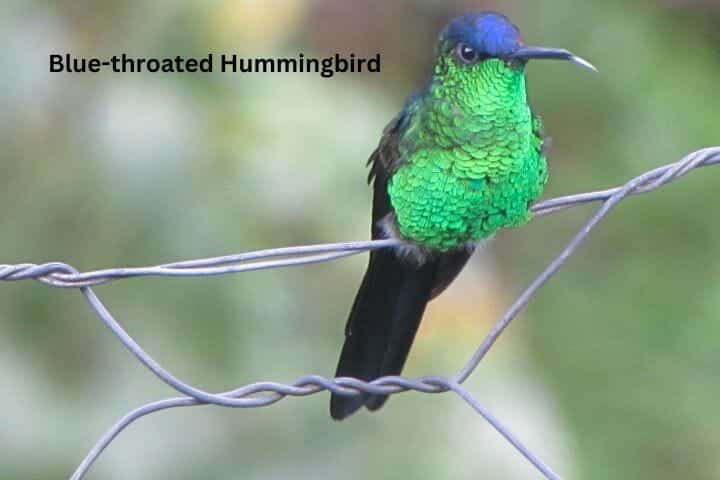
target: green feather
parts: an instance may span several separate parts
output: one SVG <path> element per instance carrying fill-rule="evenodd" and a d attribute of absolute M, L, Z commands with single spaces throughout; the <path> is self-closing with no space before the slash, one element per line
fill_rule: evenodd
<path fill-rule="evenodd" d="M 483 240 L 502 228 L 515 226 L 526 222 L 530 216 L 529 206 L 540 196 L 547 179 L 546 161 L 543 155 L 540 120 L 532 114 L 526 98 L 525 78 L 522 66 L 510 65 L 499 59 L 489 59 L 470 66 L 459 65 L 450 55 L 439 56 L 433 78 L 426 91 L 411 103 L 409 124 L 399 140 L 399 152 L 403 161 L 388 180 L 388 192 L 398 230 L 401 236 L 424 247 L 446 251 L 467 243 Z"/>

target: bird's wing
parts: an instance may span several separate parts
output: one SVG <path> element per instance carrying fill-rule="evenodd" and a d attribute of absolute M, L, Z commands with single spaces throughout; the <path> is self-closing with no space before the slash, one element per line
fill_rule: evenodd
<path fill-rule="evenodd" d="M 471 254 L 471 248 L 428 255 L 421 264 L 416 259 L 406 258 L 389 249 L 371 251 L 368 266 L 350 312 L 345 331 L 346 336 L 336 372 L 337 377 L 347 376 L 369 381 L 385 375 L 400 375 L 428 301 L 447 287 L 459 272 Z M 380 223 L 392 210 L 387 188 L 389 179 L 407 160 L 404 156 L 404 135 L 412 128 L 421 100 L 417 96 L 411 98 L 401 113 L 393 119 L 385 129 L 379 144 L 368 162 L 371 167 L 368 180 L 373 184 L 372 238 L 377 239 L 386 236 Z M 350 397 L 332 393 L 330 408 L 332 418 L 343 419 L 364 405 L 371 410 L 379 409 L 387 399 L 386 395 L 366 394 Z"/>
<path fill-rule="evenodd" d="M 390 121 L 383 131 L 383 134 L 377 147 L 371 155 L 367 163 L 370 168 L 368 176 L 368 183 L 372 183 L 373 189 L 372 234 L 373 239 L 384 238 L 384 233 L 379 222 L 391 212 L 390 200 L 387 190 L 387 184 L 390 178 L 407 160 L 402 153 L 400 147 L 404 134 L 410 127 L 417 112 L 420 100 L 419 95 L 412 95 L 401 112 Z"/>
<path fill-rule="evenodd" d="M 383 134 L 377 147 L 366 163 L 371 167 L 368 177 L 368 184 L 379 175 L 388 178 L 406 161 L 400 151 L 400 144 L 406 131 L 409 129 L 416 116 L 419 106 L 420 100 L 420 94 L 415 94 L 409 98 L 402 111 L 391 120 L 383 130 Z"/>
<path fill-rule="evenodd" d="M 385 233 L 379 223 L 391 210 L 390 200 L 387 191 L 387 183 L 392 174 L 407 161 L 400 151 L 399 145 L 403 135 L 411 126 L 421 102 L 422 93 L 421 91 L 410 97 L 402 112 L 395 117 L 385 128 L 378 146 L 369 159 L 370 171 L 367 182 L 374 182 L 372 239 L 384 238 Z M 431 292 L 430 299 L 434 298 L 444 291 L 462 270 L 475 249 L 472 245 L 438 255 L 437 261 L 438 267 L 435 274 L 435 280 Z"/>
<path fill-rule="evenodd" d="M 395 251 L 388 249 L 371 251 L 367 269 L 355 298 L 345 329 L 345 340 L 336 371 L 338 377 L 347 376 L 369 381 L 384 375 L 399 374 L 407 356 L 434 282 L 435 262 L 429 262 L 421 265 L 398 256 Z M 392 210 L 387 189 L 388 182 L 393 173 L 404 163 L 400 150 L 400 144 L 412 113 L 406 108 L 387 125 L 378 146 L 371 156 L 368 163 L 371 167 L 368 180 L 373 184 L 372 238 L 377 239 L 385 236 L 380 223 Z M 330 407 L 331 416 L 336 419 L 343 419 L 364 405 L 371 409 L 379 408 L 384 402 L 386 397 L 367 394 L 350 397 L 332 393 Z"/>

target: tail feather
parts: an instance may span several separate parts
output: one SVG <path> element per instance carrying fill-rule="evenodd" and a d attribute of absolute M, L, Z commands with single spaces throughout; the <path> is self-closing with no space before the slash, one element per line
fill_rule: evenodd
<path fill-rule="evenodd" d="M 463 268 L 472 253 L 473 248 L 460 248 L 449 252 L 435 252 L 423 263 L 401 258 L 393 250 L 378 250 L 371 253 L 368 267 L 352 308 L 346 329 L 346 336 L 335 376 L 352 377 L 369 381 L 381 376 L 400 374 L 413 341 L 427 302 L 442 292 Z M 411 97 L 404 109 L 385 129 L 380 143 L 368 162 L 371 166 L 368 181 L 373 183 L 372 239 L 386 238 L 385 222 L 394 218 L 388 191 L 388 180 L 405 160 L 399 146 L 422 97 L 416 95 Z M 331 417 L 341 420 L 365 405 L 372 410 L 380 408 L 386 400 L 387 396 L 364 394 L 350 397 L 332 394 L 330 406 Z"/>
<path fill-rule="evenodd" d="M 383 376 L 400 374 L 406 359 L 434 285 L 439 264 L 437 258 L 430 258 L 420 265 L 413 261 L 400 258 L 393 250 L 380 250 L 371 253 L 368 267 L 350 313 L 346 329 L 346 337 L 335 376 L 352 377 L 367 381 Z M 330 408 L 331 416 L 339 421 L 365 405 L 372 410 L 379 408 L 386 401 L 387 396 L 366 394 L 350 397 L 332 394 Z"/>

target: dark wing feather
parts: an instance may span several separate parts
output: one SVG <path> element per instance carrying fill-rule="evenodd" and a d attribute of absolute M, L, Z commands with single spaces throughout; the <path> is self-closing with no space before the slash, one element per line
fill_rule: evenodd
<path fill-rule="evenodd" d="M 369 381 L 382 376 L 400 374 L 405 362 L 428 301 L 447 287 L 463 267 L 473 250 L 465 249 L 430 256 L 422 264 L 400 257 L 392 250 L 384 249 L 371 252 L 367 270 L 354 301 L 346 327 L 345 340 L 336 372 L 336 377 L 347 376 Z M 373 183 L 372 239 L 384 238 L 384 233 L 380 223 L 392 210 L 387 190 L 388 179 L 404 162 L 399 144 L 417 106 L 417 97 L 411 97 L 405 109 L 385 128 L 381 141 L 369 160 L 370 170 L 368 181 Z M 343 419 L 364 405 L 373 410 L 382 407 L 388 396 L 366 394 L 349 397 L 331 394 L 330 414 L 335 420 Z"/>

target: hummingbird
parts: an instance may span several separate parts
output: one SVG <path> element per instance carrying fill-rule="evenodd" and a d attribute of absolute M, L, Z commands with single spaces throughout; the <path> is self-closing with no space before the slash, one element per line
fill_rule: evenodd
<path fill-rule="evenodd" d="M 408 99 L 401 112 L 390 121 L 370 158 L 368 181 L 373 187 L 371 238 L 395 238 L 404 240 L 401 247 L 371 251 L 367 269 L 353 303 L 345 329 L 345 338 L 335 377 L 352 377 L 366 381 L 401 373 L 427 303 L 444 291 L 462 270 L 478 244 L 490 238 L 499 229 L 518 226 L 531 219 L 530 205 L 541 195 L 548 178 L 545 150 L 546 142 L 540 118 L 532 112 L 527 100 L 525 68 L 530 59 L 562 59 L 595 71 L 594 65 L 564 49 L 530 46 L 523 42 L 519 29 L 504 15 L 490 11 L 470 12 L 451 20 L 439 36 L 431 79 Z M 363 406 L 374 412 L 384 404 L 388 396 L 368 393 L 346 396 L 332 393 L 330 405 L 331 418 L 342 420 Z"/>

